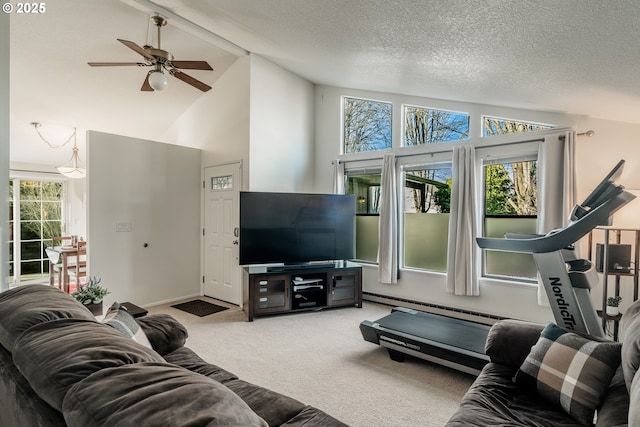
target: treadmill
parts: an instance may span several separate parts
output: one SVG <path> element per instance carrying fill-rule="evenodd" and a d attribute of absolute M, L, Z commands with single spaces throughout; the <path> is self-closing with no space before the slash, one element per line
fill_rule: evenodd
<path fill-rule="evenodd" d="M 608 225 L 613 214 L 636 197 L 615 183 L 623 168 L 625 160 L 621 160 L 599 184 L 581 205 L 576 205 L 571 212 L 570 222 L 566 227 L 552 231 L 545 235 L 507 234 L 504 239 L 476 237 L 479 248 L 533 254 L 540 275 L 545 288 L 556 323 L 565 329 L 601 337 L 605 335 L 588 291 L 598 283 L 598 276 L 589 260 L 577 258 L 574 244 L 597 226 Z M 477 375 L 489 360 L 484 351 L 490 325 L 433 314 L 396 306 L 390 314 L 374 322 L 364 320 L 360 325 L 362 336 L 367 341 L 386 347 L 392 360 L 402 361 L 407 354 L 473 374 Z"/>

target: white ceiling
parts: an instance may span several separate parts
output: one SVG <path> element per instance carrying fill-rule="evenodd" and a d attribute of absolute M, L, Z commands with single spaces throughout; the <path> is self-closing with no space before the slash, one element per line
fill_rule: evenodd
<path fill-rule="evenodd" d="M 521 108 L 572 113 L 615 120 L 640 123 L 640 8 L 635 0 L 205 0 L 155 0 L 156 5 L 319 84 Z M 147 70 L 134 67 L 90 68 L 86 61 L 138 61 L 137 54 L 116 41 L 120 37 L 142 45 L 146 42 L 148 17 L 154 4 L 146 0 L 61 0 L 47 3 L 47 12 L 41 15 L 11 15 L 11 136 L 12 161 L 27 161 L 42 153 L 48 162 L 61 150 L 51 150 L 40 142 L 29 123 L 33 121 L 116 133 L 150 139 L 156 138 L 203 93 L 173 78 L 165 92 L 141 93 L 139 89 Z M 186 29 L 173 27 L 171 19 L 163 32 L 163 48 L 171 51 L 177 59 L 207 60 L 217 71 L 193 71 L 189 74 L 215 87 L 215 81 L 237 57 Z"/>

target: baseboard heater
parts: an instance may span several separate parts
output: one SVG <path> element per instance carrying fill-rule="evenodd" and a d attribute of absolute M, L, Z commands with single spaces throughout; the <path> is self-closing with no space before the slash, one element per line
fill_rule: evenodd
<path fill-rule="evenodd" d="M 384 304 L 394 307 L 401 306 L 414 309 L 420 311 L 432 313 L 454 318 L 492 325 L 497 321 L 505 318 L 500 316 L 451 307 L 402 298 L 362 291 L 363 300 Z"/>
<path fill-rule="evenodd" d="M 390 314 L 373 322 L 366 320 L 360 323 L 360 330 L 365 340 L 386 348 L 392 360 L 402 362 L 407 354 L 471 374 L 476 376 L 488 362 L 489 358 L 484 351 L 490 325 L 415 310 L 402 307 L 395 307 Z"/>

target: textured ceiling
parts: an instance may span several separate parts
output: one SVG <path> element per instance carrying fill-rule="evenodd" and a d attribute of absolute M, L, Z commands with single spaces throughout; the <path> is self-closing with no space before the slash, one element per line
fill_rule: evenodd
<path fill-rule="evenodd" d="M 635 0 L 431 0 L 156 0 L 155 4 L 201 26 L 316 83 L 344 87 L 548 111 L 556 111 L 640 123 L 640 8 Z M 16 131 L 30 121 L 41 120 L 153 139 L 202 94 L 177 81 L 164 93 L 139 94 L 144 69 L 92 69 L 85 64 L 90 60 L 134 60 L 135 54 L 115 41 L 117 37 L 144 43 L 150 2 L 143 0 L 66 0 L 49 4 L 49 11 L 40 17 L 11 15 L 12 145 L 28 137 Z M 221 74 L 235 58 L 210 42 L 168 25 L 162 44 L 180 59 L 207 59 Z M 193 75 L 212 85 L 219 74 L 211 75 Z"/>
<path fill-rule="evenodd" d="M 445 1 L 333 0 L 306 1 L 292 0 L 253 1 L 249 0 L 158 0 L 162 5 L 206 26 L 247 49 L 265 56 L 314 82 L 338 86 L 516 107 L 583 114 L 629 121 L 640 121 L 640 8 L 636 0 L 609 1 L 595 0 L 449 0 Z"/>

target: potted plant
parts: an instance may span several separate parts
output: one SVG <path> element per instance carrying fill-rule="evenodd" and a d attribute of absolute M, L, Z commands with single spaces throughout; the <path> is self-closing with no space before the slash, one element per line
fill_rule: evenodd
<path fill-rule="evenodd" d="M 84 305 L 96 316 L 102 315 L 103 307 L 103 298 L 110 293 L 106 288 L 100 285 L 101 279 L 95 276 L 90 276 L 85 284 L 80 284 L 76 290 L 70 295 Z"/>
<path fill-rule="evenodd" d="M 621 301 L 622 298 L 619 296 L 614 296 L 612 297 L 608 297 L 607 299 L 606 314 L 609 316 L 617 316 L 619 313 L 619 305 Z"/>

